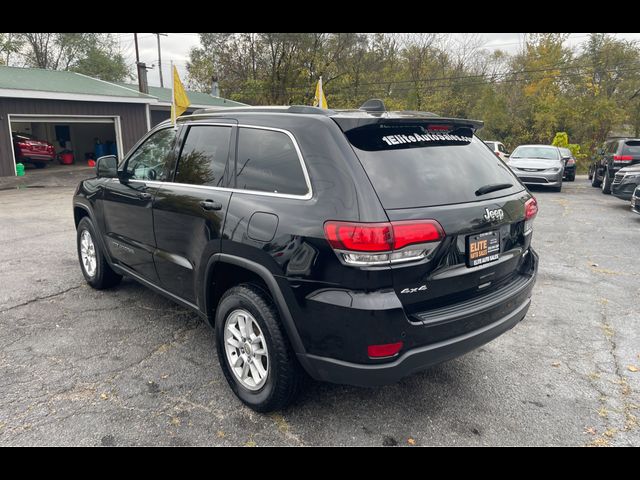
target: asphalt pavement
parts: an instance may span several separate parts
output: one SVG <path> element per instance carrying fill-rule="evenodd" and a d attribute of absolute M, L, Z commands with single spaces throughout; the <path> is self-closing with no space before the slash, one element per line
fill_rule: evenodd
<path fill-rule="evenodd" d="M 534 226 L 533 244 L 540 256 L 539 274 L 527 318 L 513 329 L 478 350 L 385 387 L 369 389 L 311 382 L 296 404 L 283 411 L 266 415 L 253 412 L 233 396 L 219 368 L 212 331 L 194 314 L 126 278 L 117 289 L 94 291 L 84 282 L 77 259 L 71 200 L 73 188 L 56 181 L 39 185 L 0 184 L 0 445 L 535 445 L 640 445 L 640 264 L 637 248 L 640 231 L 640 215 L 632 214 L 627 203 L 592 188 L 585 177 L 579 177 L 558 193 L 536 190 L 540 210 Z"/>

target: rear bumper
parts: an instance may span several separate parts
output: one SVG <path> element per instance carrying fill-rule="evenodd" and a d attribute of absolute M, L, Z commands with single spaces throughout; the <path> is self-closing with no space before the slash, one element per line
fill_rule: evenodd
<path fill-rule="evenodd" d="M 330 382 L 360 386 L 378 386 L 397 382 L 402 378 L 430 366 L 458 357 L 487 343 L 513 327 L 524 318 L 530 305 L 530 299 L 529 298 L 508 315 L 491 324 L 467 334 L 430 345 L 408 351 L 391 363 L 379 365 L 367 365 L 351 363 L 338 360 L 310 355 L 306 355 L 306 359 L 315 372 L 311 374 L 317 379 Z"/>
<path fill-rule="evenodd" d="M 23 155 L 18 157 L 16 161 L 37 162 L 52 162 L 56 157 L 48 154 L 30 154 L 28 155 Z"/>
<path fill-rule="evenodd" d="M 385 363 L 371 364 L 356 363 L 309 353 L 298 354 L 300 360 L 306 367 L 309 374 L 317 380 L 359 386 L 376 386 L 394 383 L 404 377 L 433 365 L 458 357 L 492 340 L 513 327 L 524 318 L 530 305 L 530 295 L 536 280 L 538 260 L 534 251 L 530 249 L 534 264 L 530 277 L 515 290 L 512 290 L 506 298 L 501 298 L 499 303 L 488 301 L 486 305 L 476 302 L 471 302 L 463 308 L 458 308 L 454 319 L 442 317 L 443 322 L 459 322 L 477 321 L 481 327 L 447 339 L 405 350 L 399 357 Z M 481 320 L 489 315 L 491 319 L 490 324 Z M 439 322 L 434 317 L 430 322 Z"/>

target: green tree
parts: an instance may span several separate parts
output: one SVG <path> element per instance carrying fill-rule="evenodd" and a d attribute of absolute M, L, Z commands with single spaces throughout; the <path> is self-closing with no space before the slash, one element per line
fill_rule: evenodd
<path fill-rule="evenodd" d="M 111 34 L 97 33 L 37 33 L 17 33 L 13 41 L 14 50 L 17 55 L 22 58 L 24 65 L 38 68 L 58 70 L 71 70 L 111 81 L 120 81 L 131 77 L 131 73 Z"/>

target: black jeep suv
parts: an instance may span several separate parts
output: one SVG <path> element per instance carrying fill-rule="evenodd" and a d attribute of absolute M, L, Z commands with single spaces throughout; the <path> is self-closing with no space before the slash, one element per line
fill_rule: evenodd
<path fill-rule="evenodd" d="M 528 310 L 539 258 L 530 247 L 533 220 L 537 212 L 536 200 L 503 162 L 473 134 L 483 122 L 439 117 L 426 112 L 388 112 L 380 108 L 343 111 L 294 106 L 290 107 L 244 107 L 202 112 L 178 120 L 176 129 L 166 122 L 149 131 L 117 166 L 114 156 L 97 159 L 97 177 L 80 182 L 73 200 L 79 258 L 86 281 L 95 288 L 111 287 L 126 275 L 194 310 L 215 330 L 219 362 L 234 393 L 257 412 L 279 409 L 291 402 L 307 374 L 318 380 L 366 386 L 387 384 L 433 364 L 459 356 L 497 337 L 521 321 Z"/>
<path fill-rule="evenodd" d="M 601 187 L 603 194 L 610 194 L 612 185 L 614 181 L 616 173 L 622 168 L 640 163 L 640 139 L 626 138 L 617 138 L 619 139 L 608 140 L 601 149 L 598 150 L 596 159 L 593 163 L 590 169 L 589 176 L 592 182 L 592 186 Z"/>

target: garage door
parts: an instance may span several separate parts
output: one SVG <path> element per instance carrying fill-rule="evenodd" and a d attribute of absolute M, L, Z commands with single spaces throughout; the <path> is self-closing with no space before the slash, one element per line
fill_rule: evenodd
<path fill-rule="evenodd" d="M 25 126 L 29 125 L 33 127 L 47 127 L 37 129 L 43 139 L 55 145 L 58 151 L 65 144 L 55 143 L 58 138 L 58 134 L 52 132 L 69 131 L 72 138 L 65 139 L 71 141 L 71 148 L 74 152 L 74 156 L 77 162 L 85 160 L 87 154 L 94 151 L 93 145 L 95 141 L 105 141 L 114 142 L 119 155 L 123 154 L 123 148 L 120 121 L 119 117 L 102 116 L 52 115 L 37 115 L 9 114 L 8 119 L 12 129 L 24 130 Z M 41 134 L 43 130 L 49 133 L 46 135 Z M 14 164 L 16 163 L 16 156 L 14 151 Z M 29 131 L 24 133 L 37 133 Z"/>

